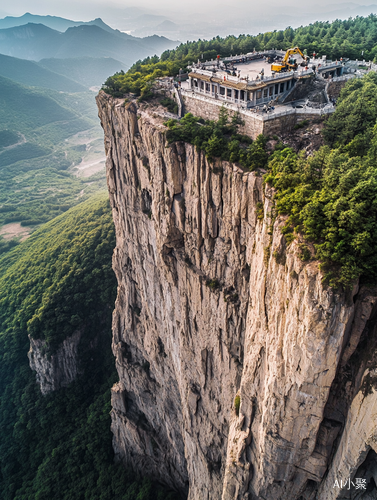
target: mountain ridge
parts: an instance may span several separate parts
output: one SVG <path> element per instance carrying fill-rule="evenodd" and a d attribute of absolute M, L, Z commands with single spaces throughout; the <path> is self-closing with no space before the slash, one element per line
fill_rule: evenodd
<path fill-rule="evenodd" d="M 83 85 L 65 76 L 52 71 L 46 67 L 44 67 L 36 62 L 4 55 L 0 53 L 0 76 L 11 79 L 12 80 L 23 85 L 40 87 L 45 88 L 49 88 L 54 90 L 70 92 L 78 92 L 87 90 Z"/>
<path fill-rule="evenodd" d="M 104 22 L 101 18 L 97 18 L 90 21 L 74 21 L 57 16 L 45 15 L 45 16 L 30 14 L 32 13 L 26 13 L 20 17 L 8 16 L 0 20 L 0 29 L 16 27 L 31 23 L 38 24 L 42 24 L 55 30 L 62 32 L 66 31 L 69 27 L 73 27 L 83 25 L 96 25 L 111 32 L 116 31 Z"/>
<path fill-rule="evenodd" d="M 72 52 L 77 57 L 111 57 L 129 66 L 136 60 L 146 57 L 155 53 L 160 54 L 165 50 L 176 46 L 176 42 L 156 35 L 151 37 L 138 38 L 119 32 L 110 32 L 94 25 L 82 25 L 68 28 L 65 32 L 61 33 L 42 24 L 27 23 L 28 24 L 11 28 L 0 29 L 0 52 L 6 55 L 36 61 L 47 58 L 71 58 Z"/>
<path fill-rule="evenodd" d="M 127 68 L 119 61 L 110 57 L 96 58 L 86 56 L 84 57 L 70 58 L 64 59 L 58 58 L 48 58 L 40 60 L 38 65 L 49 70 L 55 74 L 62 75 L 71 79 L 87 87 L 102 85 L 105 80 L 107 79 L 108 75 Z"/>

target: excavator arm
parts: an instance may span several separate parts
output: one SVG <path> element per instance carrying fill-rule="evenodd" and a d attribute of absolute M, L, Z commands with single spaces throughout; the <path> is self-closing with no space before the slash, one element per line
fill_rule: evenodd
<path fill-rule="evenodd" d="M 297 68 L 297 64 L 293 64 L 289 63 L 289 59 L 291 55 L 298 54 L 306 61 L 309 59 L 304 55 L 301 50 L 297 47 L 295 47 L 287 50 L 282 61 L 280 62 L 273 63 L 271 66 L 272 71 L 279 72 Z"/>
<path fill-rule="evenodd" d="M 304 55 L 298 47 L 296 47 L 287 50 L 282 62 L 285 63 L 288 61 L 290 56 L 296 54 L 302 55 L 301 56 L 302 58 L 306 60 L 306 56 L 304 56 Z"/>

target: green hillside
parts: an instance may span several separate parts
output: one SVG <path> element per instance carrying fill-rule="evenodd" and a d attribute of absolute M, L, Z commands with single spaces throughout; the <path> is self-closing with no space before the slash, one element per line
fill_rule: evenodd
<path fill-rule="evenodd" d="M 17 133 L 9 131 L 10 130 L 2 130 L 0 133 L 0 149 L 16 144 L 19 141 L 20 137 Z"/>
<path fill-rule="evenodd" d="M 102 85 L 108 76 L 108 75 L 118 71 L 127 69 L 124 64 L 110 57 L 97 58 L 91 57 L 75 57 L 77 58 L 62 59 L 52 58 L 39 60 L 39 65 L 52 71 L 72 79 L 87 87 Z"/>
<path fill-rule="evenodd" d="M 93 93 L 89 92 L 69 94 L 46 89 L 28 88 L 0 76 L 1 93 L 0 99 L 0 225 L 14 222 L 18 222 L 25 226 L 33 226 L 52 219 L 94 192 L 105 187 L 104 173 L 97 177 L 79 178 L 71 172 L 72 165 L 78 164 L 86 153 L 86 146 L 70 142 L 72 137 L 87 130 L 93 130 L 92 134 L 101 144 L 102 131 L 99 126 Z M 3 246 L 0 238 L 0 253 Z"/>
<path fill-rule="evenodd" d="M 18 83 L 25 85 L 51 89 L 59 91 L 70 92 L 81 92 L 86 90 L 86 87 L 75 81 L 68 75 L 66 76 L 57 74 L 47 68 L 42 67 L 37 63 L 0 54 L 0 76 L 9 78 Z"/>
<path fill-rule="evenodd" d="M 97 197 L 74 208 L 40 228 L 27 240 L 0 260 L 0 488 L 2 500 L 80 500 L 84 499 L 125 500 L 174 500 L 174 495 L 114 465 L 110 427 L 110 388 L 116 380 L 115 364 L 111 349 L 111 316 L 116 294 L 116 280 L 111 268 L 111 257 L 115 242 L 114 229 L 107 197 Z M 49 348 L 79 329 L 83 331 L 79 352 L 81 375 L 69 387 L 43 397 L 35 381 L 35 375 L 28 366 L 29 335 L 47 339 Z"/>
<path fill-rule="evenodd" d="M 20 132 L 26 133 L 34 129 L 50 123 L 59 122 L 72 121 L 77 117 L 71 110 L 61 107 L 55 100 L 44 94 L 41 89 L 29 89 L 16 84 L 15 82 L 6 78 L 0 77 L 0 84 L 1 88 L 0 99 L 0 122 L 1 126 L 7 125 L 7 128 L 12 129 L 16 128 Z M 82 123 L 81 127 L 87 126 L 87 124 Z"/>

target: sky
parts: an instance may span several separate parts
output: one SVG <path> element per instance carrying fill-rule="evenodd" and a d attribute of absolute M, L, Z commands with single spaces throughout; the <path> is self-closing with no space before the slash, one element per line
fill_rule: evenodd
<path fill-rule="evenodd" d="M 97 16 L 97 12 L 105 13 L 107 11 L 121 10 L 125 11 L 133 7 L 142 8 L 154 11 L 163 10 L 167 12 L 180 9 L 189 10 L 200 10 L 204 6 L 207 11 L 228 11 L 228 16 L 236 9 L 243 9 L 250 10 L 261 3 L 245 0 L 234 0 L 230 1 L 214 0 L 190 0 L 182 3 L 175 0 L 142 0 L 127 2 L 123 0 L 115 0 L 109 1 L 97 0 L 13 0 L 0 0 L 0 13 L 15 16 L 19 16 L 26 12 L 43 15 L 47 14 L 79 19 L 85 21 Z M 284 7 L 280 0 L 263 0 L 262 5 L 265 13 L 277 8 L 281 11 L 285 9 L 291 13 L 295 10 L 307 10 L 312 11 L 327 6 L 327 10 L 335 9 L 343 5 L 369 5 L 373 2 L 362 0 L 355 0 L 351 2 L 344 2 L 344 0 L 332 0 L 330 4 L 324 0 L 318 0 L 314 3 L 310 0 L 291 1 L 284 2 Z"/>
<path fill-rule="evenodd" d="M 342 0 L 330 0 L 331 4 L 324 0 L 288 0 L 282 4 L 281 0 L 264 0 L 260 2 L 249 0 L 187 0 L 183 1 L 167 0 L 57 0 L 0 0 L 0 18 L 7 16 L 20 16 L 26 12 L 34 14 L 59 16 L 79 21 L 88 21 L 100 16 L 108 25 L 121 30 L 131 30 L 142 27 L 134 25 L 136 18 L 147 14 L 160 15 L 177 23 L 201 24 L 205 33 L 205 25 L 221 26 L 221 34 L 229 28 L 229 33 L 261 32 L 274 29 L 281 29 L 290 25 L 294 27 L 317 20 L 329 20 L 358 15 L 367 15 L 371 12 L 377 12 L 377 0 L 373 6 L 369 0 L 356 0 L 349 2 Z M 361 10 L 364 5 L 371 6 Z M 214 27 L 212 35 L 217 31 Z"/>

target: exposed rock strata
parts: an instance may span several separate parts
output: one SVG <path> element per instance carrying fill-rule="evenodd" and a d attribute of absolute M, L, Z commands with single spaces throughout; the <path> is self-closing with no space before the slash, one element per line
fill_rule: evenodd
<path fill-rule="evenodd" d="M 374 336 L 376 292 L 363 288 L 339 294 L 323 285 L 317 262 L 302 262 L 298 243 L 288 246 L 280 231 L 282 219 L 272 219 L 273 193 L 263 187 L 262 178 L 226 162 L 212 165 L 193 146 L 181 143 L 167 147 L 163 125 L 133 103 L 125 105 L 101 92 L 97 98 L 99 113 L 105 133 L 108 184 L 117 235 L 113 264 L 118 280 L 118 295 L 113 320 L 113 349 L 120 381 L 112 390 L 112 425 L 115 453 L 120 460 L 187 493 L 190 500 L 278 500 L 341 499 L 344 492 L 331 488 L 338 471 L 351 478 L 362 465 L 372 478 L 375 443 L 376 379 L 369 340 Z M 235 395 L 240 395 L 239 413 L 234 405 Z"/>
<path fill-rule="evenodd" d="M 75 379 L 79 372 L 78 359 L 78 348 L 81 336 L 81 331 L 77 331 L 74 335 L 65 339 L 54 354 L 49 354 L 46 342 L 44 340 L 34 339 L 29 336 L 30 342 L 30 349 L 28 353 L 30 368 L 36 372 L 36 376 L 41 392 L 45 395 L 68 385 Z"/>

